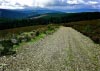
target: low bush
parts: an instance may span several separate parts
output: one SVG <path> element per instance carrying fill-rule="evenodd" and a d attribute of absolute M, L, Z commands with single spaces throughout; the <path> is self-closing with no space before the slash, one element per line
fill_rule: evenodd
<path fill-rule="evenodd" d="M 14 45 L 18 45 L 23 42 L 28 42 L 32 39 L 35 39 L 35 37 L 41 38 L 45 36 L 43 35 L 47 35 L 50 34 L 54 32 L 56 28 L 59 28 L 54 25 L 48 25 L 50 26 L 46 26 L 44 29 L 44 27 L 37 29 L 39 30 L 34 30 L 30 32 L 23 32 L 22 34 L 22 32 L 17 35 L 13 35 L 13 37 L 6 40 L 4 40 L 0 41 L 1 46 L 0 47 L 1 47 L 0 50 L 1 51 L 0 54 L 3 55 L 8 55 L 16 53 L 17 52 L 13 51 L 14 49 Z"/>
<path fill-rule="evenodd" d="M 40 32 L 38 30 L 36 33 L 36 36 L 39 36 Z"/>
<path fill-rule="evenodd" d="M 25 35 L 25 36 L 24 40 L 25 38 L 27 43 L 29 41 L 32 39 L 30 35 Z"/>
<path fill-rule="evenodd" d="M 35 36 L 35 32 L 30 32 L 31 39 L 32 38 L 36 37 Z"/>
<path fill-rule="evenodd" d="M 48 26 L 48 30 L 50 30 L 50 31 L 55 29 L 55 26 L 51 26 L 53 25 L 51 24 L 49 25 Z"/>
<path fill-rule="evenodd" d="M 1 50 L 1 55 L 7 55 L 14 54 L 16 52 L 14 51 L 13 50 L 13 46 L 14 44 L 10 41 L 12 40 L 4 40 L 0 42 L 0 43 L 3 47 L 2 52 Z"/>

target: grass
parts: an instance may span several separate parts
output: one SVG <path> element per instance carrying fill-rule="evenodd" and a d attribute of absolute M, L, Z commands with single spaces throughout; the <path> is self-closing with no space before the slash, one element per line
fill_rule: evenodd
<path fill-rule="evenodd" d="M 45 37 L 47 35 L 42 33 L 41 34 L 30 41 L 31 44 L 32 42 L 32 44 L 37 41 L 40 40 L 40 39 Z"/>

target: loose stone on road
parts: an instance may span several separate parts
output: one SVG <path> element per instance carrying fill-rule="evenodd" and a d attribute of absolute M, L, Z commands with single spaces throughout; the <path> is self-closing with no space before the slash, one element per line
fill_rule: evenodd
<path fill-rule="evenodd" d="M 57 31 L 53 34 L 46 37 L 38 41 L 33 44 L 32 43 L 28 43 L 24 45 L 21 47 L 16 55 L 17 56 L 4 57 L 0 57 L 0 67 L 0 71 L 100 71 L 100 46 L 96 44 L 94 44 L 92 40 L 73 29 L 69 27 L 60 27 L 58 31 Z M 1 64 L 4 64 L 3 67 Z"/>

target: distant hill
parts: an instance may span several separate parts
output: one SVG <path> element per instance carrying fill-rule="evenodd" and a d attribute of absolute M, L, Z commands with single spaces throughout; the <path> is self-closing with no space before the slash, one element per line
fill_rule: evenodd
<path fill-rule="evenodd" d="M 73 13 L 66 13 L 60 12 L 62 13 L 48 13 L 41 15 L 41 17 L 36 18 L 39 19 L 47 20 L 51 21 L 55 21 L 55 24 L 57 22 L 60 23 L 65 22 L 78 21 L 85 20 L 98 19 L 100 18 L 100 12 L 87 12 Z M 57 20 L 58 21 L 56 21 L 56 20 Z"/>
<path fill-rule="evenodd" d="M 46 14 L 47 16 L 53 15 L 59 17 L 59 16 L 65 15 L 66 16 L 66 15 L 69 15 L 71 13 L 72 14 L 72 13 L 82 13 L 82 12 L 100 12 L 100 10 L 99 9 L 90 9 L 90 8 L 89 9 L 71 9 L 71 10 L 60 10 L 60 9 L 57 9 L 57 10 L 55 9 L 55 10 L 52 10 L 52 9 L 47 9 L 47 8 L 33 7 L 33 8 L 25 8 L 25 9 L 14 9 L 13 11 L 12 9 L 0 9 L 0 18 L 8 18 L 8 19 L 25 19 L 25 18 L 31 18 L 32 17 L 33 18 L 33 17 L 41 16 L 41 15 L 45 15 Z M 68 13 L 65 15 L 65 13 Z"/>
<path fill-rule="evenodd" d="M 84 8 L 80 9 L 72 9 L 66 10 L 62 10 L 62 12 L 70 13 L 74 13 L 87 12 L 100 12 L 100 10 L 99 9 L 87 8 Z M 60 11 L 59 9 L 58 11 Z"/>
<path fill-rule="evenodd" d="M 53 13 L 58 12 L 60 11 L 56 11 L 42 8 L 36 8 L 34 9 L 18 9 L 14 10 L 6 9 L 0 9 L 0 18 L 4 18 L 17 19 L 21 19 L 31 17 L 35 17 L 39 15 L 41 15 L 47 13 Z"/>
<path fill-rule="evenodd" d="M 4 9 L 0 9 L 0 18 L 6 18 L 15 19 L 26 18 L 31 15 L 32 16 L 34 16 L 39 15 L 35 12 L 29 12 L 18 10 L 14 10 Z"/>
<path fill-rule="evenodd" d="M 3 30 L 1 29 L 6 29 L 20 27 L 28 26 L 39 25 L 44 25 L 52 23 L 59 24 L 65 23 L 78 21 L 91 20 L 96 19 L 100 19 L 100 12 L 90 12 L 76 13 L 66 13 L 60 12 L 57 12 L 53 13 L 47 13 L 41 14 L 37 16 L 31 16 L 27 18 L 23 19 L 14 20 L 4 19 L 0 19 L 0 29 Z"/>

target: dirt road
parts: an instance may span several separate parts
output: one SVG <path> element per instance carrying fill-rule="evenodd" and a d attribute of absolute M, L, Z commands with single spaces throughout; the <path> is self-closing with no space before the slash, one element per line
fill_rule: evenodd
<path fill-rule="evenodd" d="M 0 57 L 0 71 L 100 71 L 100 46 L 93 43 L 89 38 L 85 36 L 73 29 L 69 27 L 61 27 L 59 30 L 52 35 L 50 35 L 46 37 L 45 38 L 40 40 L 33 44 L 31 43 L 27 43 L 27 44 L 22 46 L 20 50 L 19 48 L 18 54 L 16 56 L 4 57 Z"/>

